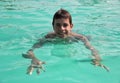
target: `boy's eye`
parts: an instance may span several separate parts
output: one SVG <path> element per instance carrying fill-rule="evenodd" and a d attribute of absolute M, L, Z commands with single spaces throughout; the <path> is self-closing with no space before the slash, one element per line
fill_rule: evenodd
<path fill-rule="evenodd" d="M 55 25 L 58 27 L 62 26 L 58 23 Z"/>
<path fill-rule="evenodd" d="M 59 23 L 57 23 L 56 26 L 59 27 L 64 26 L 62 27 L 67 27 L 68 25 L 69 24 L 65 23 L 62 25 Z"/>
<path fill-rule="evenodd" d="M 67 27 L 68 25 L 69 24 L 65 23 L 64 22 L 63 27 Z"/>

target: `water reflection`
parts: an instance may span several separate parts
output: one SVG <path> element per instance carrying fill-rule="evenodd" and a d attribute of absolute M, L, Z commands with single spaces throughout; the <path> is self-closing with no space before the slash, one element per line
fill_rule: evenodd
<path fill-rule="evenodd" d="M 0 0 L 2 2 L 12 2 L 17 0 Z"/>
<path fill-rule="evenodd" d="M 53 0 L 49 2 L 50 1 L 35 0 L 0 0 L 0 8 L 3 8 L 4 11 L 4 9 L 9 10 L 16 10 L 31 9 L 37 9 L 42 8 L 46 6 L 46 7 L 51 6 L 55 7 L 59 6 L 63 7 L 65 3 L 67 7 L 68 6 L 82 6 L 80 5 L 85 6 L 92 6 L 96 4 L 101 4 L 112 3 L 116 2 L 114 3 L 119 3 L 120 1 L 120 0 L 113 0 L 115 1 L 111 0 L 76 0 L 78 1 L 73 0 L 69 1 L 63 0 L 61 0 L 61 2 L 58 0 Z M 67 3 L 69 4 L 66 4 Z"/>
<path fill-rule="evenodd" d="M 115 1 L 111 0 L 78 0 L 79 3 L 83 5 L 90 5 L 88 6 L 98 4 L 102 4 L 106 3 L 104 4 L 108 3 L 112 3 L 116 2 L 114 3 L 118 2 L 119 4 L 120 0 L 113 0 Z"/>
<path fill-rule="evenodd" d="M 14 2 L 17 0 L 0 0 L 1 6 L 1 8 L 8 10 L 15 10 L 16 6 L 16 4 Z"/>

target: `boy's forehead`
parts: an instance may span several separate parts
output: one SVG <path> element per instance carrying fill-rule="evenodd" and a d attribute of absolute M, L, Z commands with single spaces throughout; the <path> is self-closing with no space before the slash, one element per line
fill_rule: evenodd
<path fill-rule="evenodd" d="M 54 19 L 54 22 L 69 22 L 69 19 L 67 18 L 62 18 L 58 19 Z"/>

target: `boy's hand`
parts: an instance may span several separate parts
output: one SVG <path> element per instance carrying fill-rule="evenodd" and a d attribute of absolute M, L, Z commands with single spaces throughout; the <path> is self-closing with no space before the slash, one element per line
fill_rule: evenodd
<path fill-rule="evenodd" d="M 41 70 L 45 71 L 42 65 L 43 64 L 45 64 L 45 62 L 43 62 L 38 59 L 37 59 L 32 51 L 33 50 L 29 50 L 26 54 L 22 54 L 23 57 L 26 58 L 31 59 L 31 63 L 29 67 L 27 69 L 27 74 L 30 74 L 31 75 L 35 67 L 36 69 L 36 73 L 39 74 L 40 74 L 40 70 Z"/>
<path fill-rule="evenodd" d="M 27 70 L 27 74 L 30 74 L 31 75 L 35 67 L 36 69 L 36 73 L 39 74 L 40 74 L 40 70 L 43 70 L 45 72 L 44 68 L 43 68 L 42 64 L 45 64 L 45 62 L 43 62 L 37 59 L 32 59 L 31 64 L 28 68 Z"/>
<path fill-rule="evenodd" d="M 107 69 L 105 70 L 109 72 L 109 68 L 104 65 L 100 63 L 100 60 L 93 59 L 92 62 L 93 65 L 103 67 L 101 68 Z"/>
<path fill-rule="evenodd" d="M 24 58 L 31 59 L 35 58 L 35 56 L 32 50 L 29 50 L 27 53 L 23 53 L 22 56 Z"/>

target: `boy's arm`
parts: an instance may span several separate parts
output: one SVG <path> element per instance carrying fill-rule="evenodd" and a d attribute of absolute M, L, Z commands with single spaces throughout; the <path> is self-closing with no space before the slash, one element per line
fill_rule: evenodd
<path fill-rule="evenodd" d="M 39 48 L 45 43 L 49 41 L 49 39 L 56 37 L 54 36 L 56 35 L 52 32 L 50 33 L 49 33 L 46 35 L 44 35 L 46 36 L 41 39 L 39 39 L 39 41 L 33 45 L 31 49 L 30 50 L 32 50 L 32 51 L 37 48 Z M 29 51 L 29 50 L 28 50 L 28 51 Z"/>
<path fill-rule="evenodd" d="M 91 64 L 98 66 L 99 66 L 105 69 L 109 72 L 109 68 L 104 65 L 100 63 L 101 58 L 100 57 L 97 50 L 93 47 L 85 36 L 81 36 L 81 34 L 79 38 L 83 41 L 85 46 L 86 46 L 86 48 L 90 49 L 92 53 L 92 56 L 95 58 L 91 61 L 94 62 Z"/>
<path fill-rule="evenodd" d="M 45 39 L 39 39 L 39 41 L 32 46 L 33 47 L 29 49 L 26 54 L 22 54 L 23 57 L 26 58 L 33 59 L 31 58 L 35 57 L 34 53 L 33 52 L 36 48 L 40 48 L 45 42 Z"/>
<path fill-rule="evenodd" d="M 34 57 L 35 57 L 35 56 L 33 52 L 36 48 L 39 48 L 43 46 L 43 44 L 44 44 L 49 41 L 49 39 L 56 37 L 55 36 L 55 34 L 53 33 L 48 33 L 47 35 L 42 38 L 38 40 L 38 42 L 33 45 L 32 48 L 28 50 L 26 54 L 23 54 L 23 57 L 26 58 L 31 58 L 32 60 L 31 56 Z M 32 56 L 31 54 L 32 53 Z"/>
<path fill-rule="evenodd" d="M 27 50 L 29 51 L 29 50 L 33 51 L 37 48 L 43 47 L 42 46 L 46 41 L 46 39 L 44 38 L 41 39 L 39 39 L 38 42 L 37 42 L 33 45 L 31 49 Z"/>
<path fill-rule="evenodd" d="M 100 61 L 101 59 L 99 55 L 97 50 L 93 47 L 85 36 L 84 35 L 81 39 L 86 47 L 87 49 L 91 50 L 92 56 L 93 56 L 95 60 Z"/>
<path fill-rule="evenodd" d="M 33 69 L 36 68 L 39 70 L 43 68 L 42 65 L 42 64 L 46 63 L 38 59 L 35 55 L 33 51 L 37 48 L 39 48 L 47 41 L 44 39 L 40 39 L 39 42 L 35 43 L 32 47 L 32 48 L 27 51 L 27 53 L 21 55 L 25 58 L 30 59 L 31 59 L 31 63 L 29 67 L 28 66 L 27 74 L 32 74 Z M 37 72 L 39 75 L 40 70 L 39 72 Z"/>
<path fill-rule="evenodd" d="M 99 55 L 97 50 L 92 46 L 87 38 L 88 37 L 82 36 L 84 35 L 74 34 L 74 36 L 78 39 L 82 41 L 87 49 L 91 50 L 91 53 L 94 59 L 100 61 L 101 59 Z"/>

